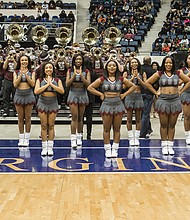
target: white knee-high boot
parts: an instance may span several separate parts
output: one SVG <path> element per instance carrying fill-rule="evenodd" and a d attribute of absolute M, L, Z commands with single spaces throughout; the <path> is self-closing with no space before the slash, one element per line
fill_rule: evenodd
<path fill-rule="evenodd" d="M 135 130 L 135 145 L 138 146 L 140 145 L 139 139 L 140 135 L 140 130 Z"/>
<path fill-rule="evenodd" d="M 77 148 L 77 145 L 76 134 L 71 134 L 71 147 L 73 148 Z"/>
<path fill-rule="evenodd" d="M 113 142 L 112 147 L 112 157 L 117 157 L 118 155 L 119 143 L 117 143 Z"/>
<path fill-rule="evenodd" d="M 129 145 L 132 146 L 136 145 L 135 144 L 135 143 L 134 137 L 133 130 L 128 130 L 128 131 Z"/>
<path fill-rule="evenodd" d="M 190 145 L 190 131 L 186 131 L 188 132 L 185 132 L 185 137 L 187 146 L 188 145 Z"/>
<path fill-rule="evenodd" d="M 77 133 L 76 136 L 77 142 L 77 146 L 82 146 L 82 133 Z"/>
<path fill-rule="evenodd" d="M 164 155 L 168 155 L 168 147 L 167 144 L 168 146 L 168 141 L 161 141 L 162 153 Z"/>
<path fill-rule="evenodd" d="M 28 147 L 29 146 L 30 134 L 31 133 L 25 133 L 24 146 Z"/>
<path fill-rule="evenodd" d="M 175 152 L 174 152 L 173 148 L 174 142 L 172 141 L 168 141 L 168 154 L 170 155 L 174 155 Z"/>
<path fill-rule="evenodd" d="M 53 149 L 54 141 L 52 140 L 48 140 L 47 144 L 48 152 L 47 151 L 48 156 L 53 156 Z"/>
<path fill-rule="evenodd" d="M 19 134 L 19 139 L 18 146 L 24 146 L 24 132 L 23 134 Z"/>
<path fill-rule="evenodd" d="M 42 141 L 42 146 L 41 156 L 47 156 L 48 150 L 47 141 L 43 141 L 45 142 Z"/>
<path fill-rule="evenodd" d="M 106 157 L 108 158 L 112 157 L 111 146 L 111 144 L 104 144 L 105 154 Z"/>

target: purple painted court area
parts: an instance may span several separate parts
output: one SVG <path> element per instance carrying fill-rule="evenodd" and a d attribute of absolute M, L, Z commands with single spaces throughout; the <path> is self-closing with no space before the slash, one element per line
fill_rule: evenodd
<path fill-rule="evenodd" d="M 174 146 L 175 154 L 174 156 L 163 156 L 161 153 L 160 140 L 152 139 L 154 140 L 140 140 L 140 148 L 129 147 L 129 143 L 128 140 L 121 140 L 120 145 L 118 158 L 105 158 L 104 153 L 103 140 L 83 141 L 83 147 L 76 150 L 71 149 L 69 140 L 59 140 L 55 141 L 54 153 L 54 157 L 41 157 L 41 140 L 31 140 L 29 148 L 17 148 L 18 140 L 0 140 L 0 173 L 8 173 L 12 172 L 17 173 L 27 173 L 25 172 L 34 173 L 42 172 L 65 173 L 75 173 L 100 172 L 98 173 L 109 172 L 131 173 L 140 172 L 158 173 L 167 172 L 190 172 L 190 147 L 185 145 L 185 140 L 175 140 Z"/>

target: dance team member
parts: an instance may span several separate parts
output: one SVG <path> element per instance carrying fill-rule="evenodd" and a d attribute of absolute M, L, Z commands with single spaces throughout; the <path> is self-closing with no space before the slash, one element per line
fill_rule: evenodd
<path fill-rule="evenodd" d="M 34 92 L 36 95 L 40 95 L 38 100 L 37 107 L 38 114 L 40 118 L 41 124 L 42 151 L 41 154 L 43 156 L 49 155 L 47 156 L 51 156 L 53 155 L 54 135 L 55 134 L 54 129 L 55 121 L 57 113 L 59 109 L 57 98 L 57 93 L 63 94 L 64 93 L 64 89 L 61 80 L 57 78 L 54 78 L 55 72 L 55 70 L 53 64 L 49 62 L 43 64 L 41 78 L 37 79 L 35 88 Z M 47 135 L 48 133 L 48 137 L 47 139 Z"/>
<path fill-rule="evenodd" d="M 125 78 L 121 77 L 121 73 L 119 70 L 118 63 L 116 59 L 110 59 L 105 66 L 104 75 L 93 82 L 89 85 L 88 90 L 93 94 L 99 96 L 102 102 L 100 109 L 100 114 L 102 115 L 103 125 L 103 135 L 105 154 L 106 158 L 113 157 L 118 157 L 118 151 L 120 139 L 120 129 L 123 115 L 125 112 L 125 108 L 122 100 L 128 95 L 136 89 L 136 86 L 131 82 Z M 113 126 L 113 143 L 111 147 L 110 140 L 110 133 Z M 129 89 L 123 94 L 121 94 L 122 89 L 124 84 Z M 98 89 L 101 85 L 102 89 L 100 92 Z"/>
<path fill-rule="evenodd" d="M 130 81 L 136 85 L 136 88 L 130 95 L 126 96 L 124 104 L 127 111 L 127 123 L 126 121 L 128 131 L 129 141 L 129 145 L 132 146 L 137 146 L 141 143 L 139 143 L 139 139 L 141 127 L 141 116 L 144 105 L 144 104 L 141 92 L 142 87 L 145 87 L 146 76 L 145 72 L 141 72 L 141 66 L 140 61 L 136 58 L 132 58 L 129 63 L 129 70 L 128 72 L 124 72 L 123 77 L 126 78 Z M 132 124 L 133 112 L 135 112 L 135 116 L 136 128 L 134 133 L 133 134 Z"/>
<path fill-rule="evenodd" d="M 71 119 L 71 147 L 74 148 L 81 147 L 82 145 L 82 140 L 83 122 L 83 118 L 86 105 L 88 105 L 89 101 L 88 95 L 87 92 L 87 88 L 90 83 L 90 74 L 89 70 L 85 68 L 84 61 L 84 57 L 80 54 L 75 54 L 73 58 L 71 68 L 67 71 L 66 82 L 66 86 L 68 87 L 69 91 L 67 102 L 70 108 L 72 118 Z"/>
<path fill-rule="evenodd" d="M 175 71 L 175 63 L 173 57 L 167 56 L 162 60 L 161 70 L 155 73 L 146 81 L 146 85 L 148 89 L 155 94 L 158 98 L 156 102 L 155 109 L 158 113 L 160 122 L 160 134 L 161 138 L 162 154 L 167 155 L 174 155 L 173 145 L 174 145 L 175 126 L 180 112 L 182 111 L 182 107 L 179 95 L 187 89 L 190 85 L 190 79 L 184 74 L 182 70 Z M 158 95 L 152 84 L 159 79 L 160 94 Z M 186 84 L 180 91 L 178 87 L 180 78 Z"/>
<path fill-rule="evenodd" d="M 31 117 L 33 105 L 35 104 L 35 97 L 33 92 L 33 88 L 35 85 L 35 72 L 31 72 L 31 61 L 29 57 L 25 55 L 21 55 L 18 59 L 16 69 L 13 74 L 13 84 L 16 89 L 16 91 L 14 97 L 14 102 L 18 116 L 19 141 L 18 146 L 29 146 L 30 133 L 31 129 Z"/>

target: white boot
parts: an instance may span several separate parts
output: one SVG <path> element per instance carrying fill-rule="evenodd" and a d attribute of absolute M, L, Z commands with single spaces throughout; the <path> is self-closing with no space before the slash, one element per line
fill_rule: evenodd
<path fill-rule="evenodd" d="M 166 141 L 161 141 L 162 153 L 164 155 L 168 155 L 168 145 L 167 147 L 168 142 Z"/>
<path fill-rule="evenodd" d="M 129 130 L 128 132 L 129 144 L 131 146 L 135 146 L 135 142 L 134 137 L 133 130 Z"/>
<path fill-rule="evenodd" d="M 117 143 L 113 142 L 112 147 L 112 157 L 115 157 L 115 159 L 118 155 L 119 143 Z"/>
<path fill-rule="evenodd" d="M 48 148 L 47 152 L 48 156 L 53 156 L 53 149 L 54 141 L 52 140 L 48 140 L 47 145 L 47 150 Z"/>
<path fill-rule="evenodd" d="M 186 144 L 189 145 L 190 145 L 190 131 L 186 131 L 188 132 L 185 132 Z"/>
<path fill-rule="evenodd" d="M 170 155 L 174 155 L 175 152 L 174 152 L 173 148 L 174 142 L 172 141 L 168 141 L 168 154 Z"/>
<path fill-rule="evenodd" d="M 21 147 L 19 146 L 24 146 L 24 132 L 23 134 L 19 134 L 19 139 L 18 146 Z"/>
<path fill-rule="evenodd" d="M 28 147 L 29 145 L 30 133 L 25 133 L 24 146 Z"/>
<path fill-rule="evenodd" d="M 71 147 L 73 148 L 77 148 L 77 145 L 76 134 L 71 134 Z"/>
<path fill-rule="evenodd" d="M 134 143 L 135 141 L 135 146 L 139 146 L 140 144 L 139 140 L 140 134 L 140 130 L 135 130 L 135 139 Z"/>
<path fill-rule="evenodd" d="M 112 156 L 111 148 L 111 144 L 104 144 L 105 154 L 106 158 L 111 158 Z"/>
<path fill-rule="evenodd" d="M 43 141 L 45 142 L 42 142 L 42 147 L 41 156 L 47 156 L 48 150 L 47 141 Z"/>
<path fill-rule="evenodd" d="M 78 133 L 76 134 L 77 142 L 77 146 L 82 146 L 82 133 Z"/>

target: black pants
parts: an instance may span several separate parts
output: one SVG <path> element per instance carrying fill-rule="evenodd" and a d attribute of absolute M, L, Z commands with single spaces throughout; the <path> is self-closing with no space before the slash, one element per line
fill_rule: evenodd
<path fill-rule="evenodd" d="M 8 116 L 10 112 L 10 108 L 11 96 L 12 94 L 12 100 L 13 100 L 15 92 L 15 89 L 13 85 L 13 82 L 6 79 L 4 79 L 3 88 L 3 106 L 4 112 L 8 114 Z M 16 112 L 14 104 L 13 105 L 13 111 Z"/>

